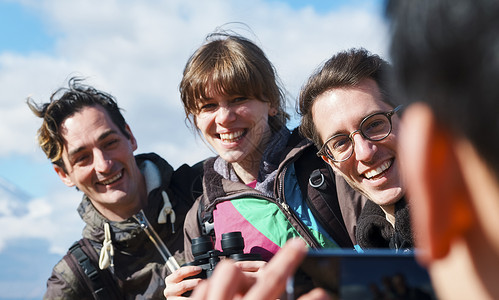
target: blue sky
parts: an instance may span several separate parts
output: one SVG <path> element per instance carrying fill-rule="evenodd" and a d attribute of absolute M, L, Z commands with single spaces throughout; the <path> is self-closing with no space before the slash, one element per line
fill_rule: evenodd
<path fill-rule="evenodd" d="M 43 23 L 35 13 L 24 7 L 20 4 L 15 2 L 6 2 L 2 1 L 0 4 L 0 19 L 3 25 L 0 29 L 0 35 L 2 40 L 0 52 L 9 51 L 26 54 L 32 51 L 37 51 L 46 52 L 50 50 L 53 43 L 53 39 L 46 31 L 43 26 Z"/>
<path fill-rule="evenodd" d="M 382 0 L 336 0 L 332 1 L 278 0 L 215 0 L 211 1 L 181 0 L 140 1 L 136 0 L 89 0 L 85 1 L 37 0 L 0 1 L 0 141 L 0 183 L 5 182 L 28 197 L 13 198 L 0 193 L 0 226 L 8 226 L 9 230 L 0 232 L 0 268 L 6 268 L 7 258 L 30 256 L 30 244 L 34 253 L 42 251 L 49 258 L 36 269 L 49 269 L 34 282 L 20 274 L 15 283 L 37 285 L 34 298 L 40 298 L 39 280 L 44 281 L 54 263 L 80 235 L 83 224 L 76 212 L 81 195 L 63 185 L 37 145 L 35 137 L 40 121 L 32 115 L 24 102 L 29 95 L 38 102 L 45 102 L 56 89 L 64 85 L 71 75 L 87 76 L 89 83 L 116 96 L 139 143 L 138 152 L 156 152 L 165 157 L 175 168 L 184 163 L 192 164 L 212 154 L 205 144 L 185 126 L 183 113 L 178 95 L 178 85 L 183 67 L 188 57 L 202 42 L 205 36 L 216 27 L 228 22 L 245 22 L 251 29 L 250 37 L 260 45 L 274 64 L 289 94 L 289 112 L 293 113 L 297 93 L 309 74 L 320 64 L 337 51 L 353 47 L 364 47 L 387 58 L 388 32 L 382 14 Z M 27 294 L 12 292 L 11 299 L 28 299 Z M 15 284 L 0 275 L 0 290 L 7 284 Z M 296 118 L 289 126 L 296 126 Z M 11 207 L 23 207 L 16 211 Z"/>
<path fill-rule="evenodd" d="M 1 0 L 0 5 L 0 53 L 11 53 L 15 55 L 57 55 L 55 49 L 58 39 L 69 33 L 59 29 L 46 21 L 48 16 L 40 13 L 40 7 L 28 5 L 22 5 L 23 1 L 9 1 Z M 9 149 L 7 153 L 0 153 L 0 175 L 15 184 L 24 187 L 29 187 L 26 192 L 34 196 L 49 193 L 53 183 L 47 184 L 46 180 L 47 170 L 51 170 L 51 166 L 39 161 L 40 153 L 37 153 L 38 157 L 27 156 L 18 152 L 14 149 Z M 300 10 L 312 8 L 316 14 L 323 16 L 332 12 L 359 7 L 381 15 L 382 2 L 378 0 L 351 0 L 317 1 L 290 0 L 286 1 L 272 0 L 267 2 L 277 4 L 283 3 L 295 10 Z M 29 92 L 22 99 L 23 101 L 28 96 Z M 27 1 L 23 3 L 33 3 L 33 1 Z M 192 164 L 195 159 L 187 162 Z M 60 85 L 64 82 L 55 82 Z M 208 27 L 206 32 L 212 29 Z M 26 85 L 31 84 L 27 80 Z M 35 150 L 32 152 L 40 152 Z"/>

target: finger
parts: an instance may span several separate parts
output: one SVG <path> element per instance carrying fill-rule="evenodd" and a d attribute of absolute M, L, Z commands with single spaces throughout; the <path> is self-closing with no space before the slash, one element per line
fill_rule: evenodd
<path fill-rule="evenodd" d="M 307 253 L 306 243 L 300 239 L 294 239 L 287 242 L 283 248 L 279 250 L 275 256 L 270 261 L 260 272 L 258 276 L 257 281 L 253 287 L 249 291 L 244 299 L 274 299 L 279 297 L 284 292 L 287 280 L 295 271 Z"/>
<path fill-rule="evenodd" d="M 209 285 L 208 292 L 208 299 L 232 299 L 240 297 L 245 294 L 254 280 L 249 280 L 241 270 L 231 261 L 222 261 L 217 266 L 213 274 L 208 281 Z"/>
<path fill-rule="evenodd" d="M 184 280 L 178 283 L 166 283 L 166 286 L 164 290 L 164 296 L 169 299 L 176 296 L 180 296 L 187 292 L 192 290 L 199 285 L 199 284 L 202 280 L 203 279 L 201 279 L 197 278 L 193 279 Z"/>
<path fill-rule="evenodd" d="M 193 299 L 189 297 L 177 296 L 169 296 L 171 297 L 167 297 L 166 300 L 190 300 Z"/>
<path fill-rule="evenodd" d="M 165 278 L 165 282 L 167 285 L 171 283 L 177 283 L 183 281 L 185 278 L 197 275 L 198 274 L 202 271 L 202 268 L 198 266 L 184 266 L 169 275 Z"/>
<path fill-rule="evenodd" d="M 267 264 L 267 262 L 263 261 L 238 261 L 234 263 L 239 267 L 239 268 L 245 272 L 257 272 Z"/>
<path fill-rule="evenodd" d="M 298 300 L 332 300 L 332 298 L 324 289 L 320 288 L 316 288 L 309 292 L 310 293 L 305 294 L 298 298 Z"/>
<path fill-rule="evenodd" d="M 191 296 L 191 299 L 196 300 L 209 299 L 208 297 L 207 299 L 208 287 L 208 281 L 203 281 L 201 282 L 200 282 L 193 292 Z"/>

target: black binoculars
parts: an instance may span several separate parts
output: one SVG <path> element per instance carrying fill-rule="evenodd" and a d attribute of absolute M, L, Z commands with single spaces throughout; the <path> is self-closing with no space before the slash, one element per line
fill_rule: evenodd
<path fill-rule="evenodd" d="M 221 243 L 222 251 L 214 250 L 213 242 L 211 236 L 200 236 L 202 237 L 192 239 L 191 249 L 195 260 L 184 265 L 191 265 L 200 266 L 203 271 L 196 277 L 201 278 L 206 278 L 210 277 L 221 257 L 226 257 L 238 261 L 258 260 L 262 260 L 261 254 L 243 253 L 244 245 L 244 241 L 241 232 L 230 232 L 222 234 Z"/>

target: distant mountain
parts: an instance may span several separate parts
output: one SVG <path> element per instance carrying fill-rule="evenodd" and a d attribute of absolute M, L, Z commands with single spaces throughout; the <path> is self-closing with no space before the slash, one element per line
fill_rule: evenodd
<path fill-rule="evenodd" d="M 0 176 L 0 222 L 2 226 L 0 233 L 0 242 L 6 242 L 5 246 L 0 249 L 0 299 L 5 300 L 24 300 L 41 299 L 46 288 L 46 282 L 55 263 L 60 259 L 60 255 L 54 254 L 49 252 L 50 243 L 46 239 L 20 236 L 15 239 L 9 238 L 5 239 L 9 232 L 16 231 L 25 232 L 31 227 L 38 226 L 27 217 L 30 203 L 33 199 L 19 188 Z M 27 228 L 19 230 L 19 223 Z M 16 223 L 14 220 L 23 220 Z"/>
<path fill-rule="evenodd" d="M 29 202 L 30 198 L 27 194 L 18 187 L 11 183 L 6 179 L 0 176 L 0 217 L 8 215 L 11 216 L 20 216 L 26 214 L 27 212 L 26 204 Z"/>

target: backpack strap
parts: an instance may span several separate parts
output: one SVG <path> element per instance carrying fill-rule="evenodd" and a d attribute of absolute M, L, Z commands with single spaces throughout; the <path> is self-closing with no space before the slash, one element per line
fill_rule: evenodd
<path fill-rule="evenodd" d="M 211 210 L 209 211 L 205 209 L 204 201 L 204 197 L 201 197 L 197 212 L 198 223 L 200 227 L 200 231 L 203 236 L 208 235 L 212 237 L 213 241 L 215 241 L 215 233 L 214 228 L 213 211 Z"/>
<path fill-rule="evenodd" d="M 341 247 L 352 247 L 353 245 L 347 229 L 344 222 L 344 217 L 341 210 L 338 191 L 336 185 L 335 175 L 329 165 L 325 164 L 326 168 L 317 169 L 312 172 L 309 179 L 309 186 L 315 189 L 323 200 L 322 203 L 327 207 L 329 212 L 335 217 L 328 222 L 333 236 Z M 322 184 L 318 184 L 318 177 L 322 179 Z"/>
<path fill-rule="evenodd" d="M 82 238 L 71 246 L 64 258 L 75 275 L 78 279 L 78 282 L 82 284 L 83 289 L 88 291 L 96 300 L 105 299 L 124 299 L 122 294 L 114 277 L 108 269 L 102 270 L 98 267 L 98 258 L 96 252 L 88 239 Z"/>
<path fill-rule="evenodd" d="M 352 248 L 353 244 L 344 222 L 342 213 L 338 199 L 335 176 L 329 165 L 316 156 L 316 148 L 311 145 L 304 151 L 299 159 L 294 163 L 298 181 L 303 196 L 317 221 L 328 233 L 341 248 Z"/>
<path fill-rule="evenodd" d="M 204 160 L 198 162 L 192 166 L 184 164 L 174 171 L 171 179 L 170 188 L 187 200 L 191 206 L 197 198 L 202 195 L 203 191 L 202 183 L 203 173 L 203 168 Z"/>

